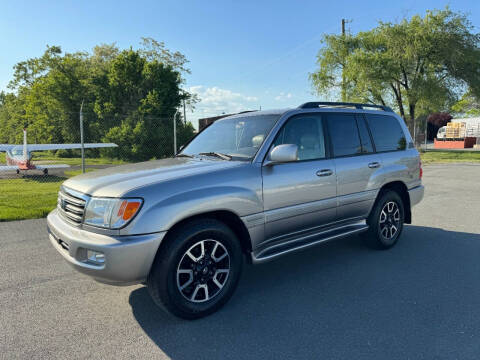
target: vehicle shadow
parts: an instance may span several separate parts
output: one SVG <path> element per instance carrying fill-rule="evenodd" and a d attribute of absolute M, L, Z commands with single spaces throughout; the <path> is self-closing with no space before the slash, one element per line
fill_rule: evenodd
<path fill-rule="evenodd" d="M 236 293 L 222 310 L 206 318 L 194 321 L 187 321 L 175 318 L 159 310 L 150 298 L 145 287 L 131 292 L 130 303 L 134 316 L 145 332 L 163 352 L 173 359 L 202 359 L 206 358 L 237 359 L 253 358 L 264 359 L 294 358 L 298 359 L 327 358 L 358 359 L 453 358 L 476 358 L 480 352 L 478 312 L 480 301 L 480 285 L 477 278 L 480 273 L 480 234 L 446 231 L 441 229 L 411 225 L 405 227 L 403 235 L 396 247 L 388 251 L 375 251 L 364 247 L 359 237 L 352 237 L 325 244 L 256 266 L 246 266 Z"/>

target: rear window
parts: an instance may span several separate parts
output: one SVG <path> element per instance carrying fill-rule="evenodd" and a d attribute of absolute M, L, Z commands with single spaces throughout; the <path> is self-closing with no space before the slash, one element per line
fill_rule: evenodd
<path fill-rule="evenodd" d="M 367 120 L 374 142 L 377 152 L 391 151 L 402 150 L 406 149 L 406 140 L 405 135 L 397 119 L 391 116 L 376 114 L 366 114 Z"/>

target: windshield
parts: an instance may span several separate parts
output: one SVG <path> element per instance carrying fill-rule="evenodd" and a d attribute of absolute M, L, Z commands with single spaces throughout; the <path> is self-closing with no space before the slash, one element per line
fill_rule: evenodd
<path fill-rule="evenodd" d="M 215 122 L 203 131 L 187 145 L 181 154 L 188 155 L 198 155 L 204 153 L 216 153 L 228 155 L 234 159 L 243 160 L 249 160 L 254 156 L 260 147 L 268 133 L 280 116 L 281 115 L 260 115 L 256 116 L 239 117 L 222 119 Z"/>
<path fill-rule="evenodd" d="M 23 155 L 23 149 L 21 148 L 13 148 L 11 151 L 12 155 L 15 156 Z"/>

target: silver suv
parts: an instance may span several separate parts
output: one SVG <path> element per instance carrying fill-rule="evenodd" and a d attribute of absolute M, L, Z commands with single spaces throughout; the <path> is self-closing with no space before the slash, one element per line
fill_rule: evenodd
<path fill-rule="evenodd" d="M 51 243 L 74 268 L 102 282 L 113 284 L 146 283 L 151 296 L 158 305 L 180 317 L 191 319 L 209 315 L 227 302 L 237 285 L 245 258 L 249 263 L 260 263 L 294 251 L 348 235 L 361 234 L 368 246 L 380 249 L 390 248 L 398 241 L 404 223 L 411 223 L 411 207 L 421 201 L 423 194 L 421 161 L 404 121 L 388 107 L 363 104 L 312 102 L 291 110 L 261 111 L 232 116 L 216 121 L 191 140 L 176 157 L 110 168 L 71 178 L 64 183 L 59 194 L 57 208 L 48 215 L 48 230 Z"/>

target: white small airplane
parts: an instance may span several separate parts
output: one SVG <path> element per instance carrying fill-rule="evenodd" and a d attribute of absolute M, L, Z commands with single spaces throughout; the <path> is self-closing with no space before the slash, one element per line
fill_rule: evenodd
<path fill-rule="evenodd" d="M 44 174 L 48 174 L 48 169 L 68 168 L 70 166 L 66 164 L 60 164 L 38 165 L 32 163 L 32 152 L 39 151 L 67 149 L 79 149 L 83 146 L 79 143 L 71 144 L 27 144 L 27 130 L 24 128 L 24 141 L 23 145 L 0 144 L 0 151 L 6 152 L 6 158 L 7 166 L 0 166 L 0 172 L 5 171 L 16 170 L 17 174 L 19 174 L 21 170 L 42 170 Z M 117 145 L 113 143 L 85 143 L 83 148 L 96 148 L 117 147 Z"/>

